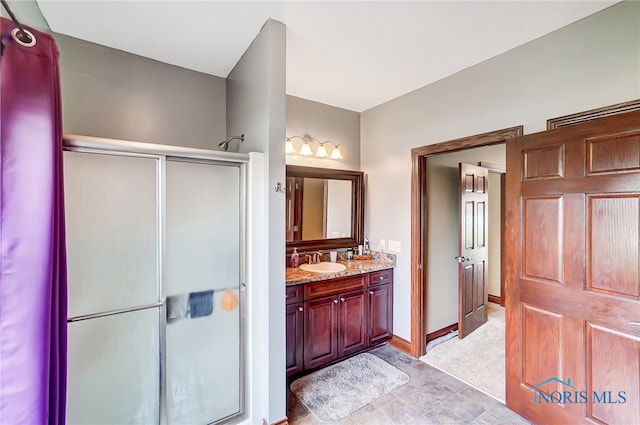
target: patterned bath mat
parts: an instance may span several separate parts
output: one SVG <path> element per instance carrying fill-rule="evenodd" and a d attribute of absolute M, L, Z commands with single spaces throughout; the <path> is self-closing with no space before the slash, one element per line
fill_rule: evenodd
<path fill-rule="evenodd" d="M 316 419 L 324 423 L 333 423 L 337 422 L 370 403 L 408 382 L 410 377 L 403 372 L 373 354 L 363 353 L 295 380 L 291 385 L 290 389 Z"/>

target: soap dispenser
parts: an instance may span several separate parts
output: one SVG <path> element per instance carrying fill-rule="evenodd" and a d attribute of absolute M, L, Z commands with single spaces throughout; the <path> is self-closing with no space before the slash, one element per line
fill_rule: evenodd
<path fill-rule="evenodd" d="M 299 255 L 296 248 L 294 248 L 294 250 L 292 254 L 290 259 L 291 267 L 298 267 L 299 265 Z"/>

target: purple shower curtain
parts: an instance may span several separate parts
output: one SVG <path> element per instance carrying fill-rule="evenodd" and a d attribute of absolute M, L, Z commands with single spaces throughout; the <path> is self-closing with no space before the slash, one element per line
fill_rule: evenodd
<path fill-rule="evenodd" d="M 9 20 L 0 17 L 2 52 L 0 59 L 0 168 L 0 249 L 0 424 L 64 424 L 66 397 L 67 301 L 62 172 L 62 139 L 57 47 L 51 36 L 29 28 L 38 41 L 34 47 L 24 47 L 15 42 L 9 33 L 16 26 Z"/>

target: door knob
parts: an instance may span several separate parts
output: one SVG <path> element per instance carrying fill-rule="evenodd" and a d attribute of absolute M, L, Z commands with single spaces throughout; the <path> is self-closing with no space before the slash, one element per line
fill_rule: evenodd
<path fill-rule="evenodd" d="M 303 307 L 301 306 L 297 308 L 299 309 L 298 310 L 302 312 L 303 311 Z"/>
<path fill-rule="evenodd" d="M 471 259 L 463 256 L 457 256 L 453 258 L 459 263 L 463 263 L 469 261 L 471 261 Z"/>

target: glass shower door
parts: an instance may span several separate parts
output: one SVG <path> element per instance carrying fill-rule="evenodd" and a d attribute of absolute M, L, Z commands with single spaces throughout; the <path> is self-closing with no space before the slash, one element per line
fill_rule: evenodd
<path fill-rule="evenodd" d="M 65 151 L 64 155 L 66 227 L 69 295 L 67 424 L 159 424 L 160 400 L 160 334 L 164 319 L 160 305 L 158 191 L 159 157 Z"/>
<path fill-rule="evenodd" d="M 209 162 L 168 159 L 166 163 L 166 253 L 164 291 L 167 301 L 166 350 L 167 360 L 167 415 L 169 424 L 200 424 L 217 423 L 242 414 L 242 403 L 241 272 L 241 168 L 237 165 L 225 165 Z"/>

